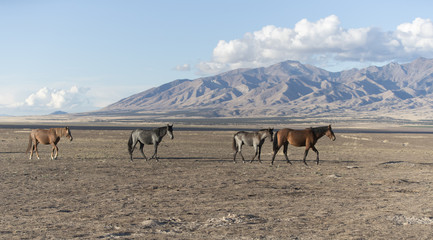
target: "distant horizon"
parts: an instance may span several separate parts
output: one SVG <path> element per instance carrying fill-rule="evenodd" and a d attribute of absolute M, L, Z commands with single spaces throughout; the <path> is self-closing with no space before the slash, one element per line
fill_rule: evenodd
<path fill-rule="evenodd" d="M 167 117 L 172 116 L 181 117 L 185 116 L 210 118 L 217 117 L 240 117 L 313 116 L 320 117 L 327 116 L 366 117 L 373 116 L 392 117 L 398 119 L 408 119 L 429 120 L 433 119 L 431 115 L 433 92 L 431 85 L 433 81 L 433 59 L 419 58 L 409 63 L 402 64 L 394 63 L 380 67 L 371 67 L 333 73 L 311 65 L 306 65 L 296 61 L 286 61 L 263 68 L 247 69 L 236 70 L 208 77 L 191 80 L 177 80 L 130 96 L 100 110 L 100 114 L 128 114 L 136 112 L 144 116 Z"/>
<path fill-rule="evenodd" d="M 168 84 L 175 81 L 180 80 L 184 80 L 193 81 L 204 77 L 198 77 L 194 79 L 176 79 L 148 89 L 141 90 L 128 96 L 123 97 L 119 100 L 102 107 L 91 110 L 78 112 L 68 112 L 61 110 L 53 110 L 52 112 L 44 114 L 32 114 L 16 115 L 0 114 L 0 116 L 7 117 L 14 117 L 37 116 L 45 116 L 54 115 L 81 114 L 88 113 L 101 110 L 102 109 L 121 100 L 142 92 L 155 88 L 160 87 L 165 84 Z M 243 69 L 253 69 L 264 68 L 286 62 L 297 62 L 303 65 L 310 65 L 314 67 L 321 68 L 311 64 L 305 64 L 299 61 L 295 60 L 284 60 L 284 61 L 276 63 L 266 66 L 250 68 L 243 68 L 228 70 L 228 71 L 213 75 L 214 76 L 221 75 L 229 72 L 238 70 Z M 381 66 L 376 65 L 372 65 L 361 68 L 352 67 L 354 68 L 334 72 L 324 69 L 322 69 L 326 71 L 332 73 L 338 73 L 355 69 L 360 70 L 365 69 L 371 67 L 383 67 L 392 63 L 392 61 Z M 394 62 L 401 65 L 410 63 L 415 61 L 419 59 L 433 60 L 433 58 L 418 57 L 414 60 L 409 62 L 402 63 Z M 205 76 L 208 77 L 213 77 L 211 76 Z"/>

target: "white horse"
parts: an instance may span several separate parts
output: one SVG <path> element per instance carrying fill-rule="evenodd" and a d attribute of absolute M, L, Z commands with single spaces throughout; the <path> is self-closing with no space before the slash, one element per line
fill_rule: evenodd
<path fill-rule="evenodd" d="M 241 131 L 234 134 L 233 141 L 233 150 L 235 150 L 234 157 L 234 162 L 236 162 L 236 156 L 239 151 L 240 156 L 241 155 L 243 162 L 245 162 L 245 160 L 242 154 L 242 148 L 243 144 L 250 146 L 254 146 L 255 154 L 251 162 L 258 156 L 258 161 L 261 162 L 260 158 L 261 152 L 261 148 L 264 142 L 267 137 L 269 138 L 272 143 L 273 139 L 273 128 L 269 128 L 267 129 L 263 129 L 256 132 L 249 132 Z"/>

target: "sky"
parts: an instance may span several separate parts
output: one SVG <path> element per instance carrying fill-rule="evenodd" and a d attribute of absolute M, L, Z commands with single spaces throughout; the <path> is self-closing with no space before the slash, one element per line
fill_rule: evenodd
<path fill-rule="evenodd" d="M 177 79 L 193 79 L 213 75 L 234 69 L 264 67 L 286 60 L 293 60 L 312 65 L 334 72 L 373 65 L 382 66 L 390 62 L 407 63 L 419 57 L 433 58 L 433 1 L 421 0 L 406 1 L 398 0 L 388 1 L 306 0 L 300 1 L 278 0 L 211 0 L 207 1 L 193 0 L 72 0 L 0 0 L 0 115 L 43 115 L 58 111 L 73 113 L 97 110 L 132 95 Z"/>

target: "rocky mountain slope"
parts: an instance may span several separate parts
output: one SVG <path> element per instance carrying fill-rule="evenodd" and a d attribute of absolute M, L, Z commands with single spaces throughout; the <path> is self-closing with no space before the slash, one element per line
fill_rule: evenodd
<path fill-rule="evenodd" d="M 312 66 L 293 61 L 286 61 L 267 67 L 251 69 L 239 69 L 209 77 L 200 78 L 193 80 L 178 80 L 144 91 L 123 99 L 102 109 L 101 112 L 118 113 L 168 113 L 172 115 L 195 116 L 276 116 L 299 115 L 329 115 L 344 114 L 348 115 L 359 114 L 428 116 L 433 108 L 433 59 L 420 58 L 410 63 L 404 64 L 391 63 L 382 67 L 373 66 L 363 69 L 355 69 L 334 73 Z"/>

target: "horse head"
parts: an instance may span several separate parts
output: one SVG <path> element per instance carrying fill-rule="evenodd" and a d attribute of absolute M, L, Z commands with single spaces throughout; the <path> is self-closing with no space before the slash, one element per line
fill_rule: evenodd
<path fill-rule="evenodd" d="M 268 128 L 269 135 L 271 143 L 272 141 L 273 143 L 273 137 L 274 131 L 273 133 L 274 128 Z"/>
<path fill-rule="evenodd" d="M 326 132 L 326 136 L 328 137 L 333 141 L 337 140 L 336 139 L 336 136 L 335 136 L 333 131 L 331 127 L 331 125 L 329 125 L 327 130 Z"/>
<path fill-rule="evenodd" d="M 173 139 L 174 138 L 173 131 L 173 124 L 169 125 L 168 123 L 167 126 L 167 132 L 170 138 Z"/>
<path fill-rule="evenodd" d="M 65 127 L 65 136 L 69 138 L 71 142 L 73 139 L 73 138 L 70 131 L 69 127 Z"/>

